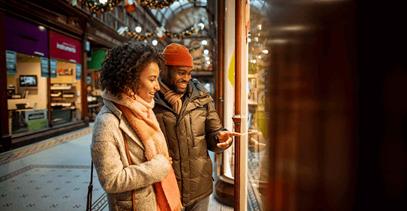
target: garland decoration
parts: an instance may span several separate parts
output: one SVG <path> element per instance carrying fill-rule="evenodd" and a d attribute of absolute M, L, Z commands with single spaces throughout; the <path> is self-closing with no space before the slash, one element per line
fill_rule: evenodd
<path fill-rule="evenodd" d="M 155 0 L 138 0 L 139 5 L 143 6 L 141 7 L 146 7 L 152 9 L 161 9 L 163 8 L 168 7 L 176 0 L 163 0 L 159 1 Z"/>
<path fill-rule="evenodd" d="M 110 11 L 118 5 L 119 5 L 122 0 L 105 0 L 105 3 L 101 3 L 101 1 L 99 0 L 81 0 L 82 4 L 85 4 L 87 8 L 92 12 L 90 13 L 102 13 Z M 153 9 L 161 9 L 169 6 L 177 0 L 137 0 L 138 5 L 148 8 Z M 133 6 L 134 8 L 134 4 L 130 4 L 126 0 L 125 6 L 130 7 L 128 6 Z M 129 12 L 133 12 L 133 9 L 132 11 Z"/>
<path fill-rule="evenodd" d="M 149 38 L 153 37 L 153 33 L 149 32 L 145 33 L 146 34 L 142 34 L 135 32 L 127 32 L 127 36 L 132 38 L 138 41 L 145 40 L 149 39 Z"/>
<path fill-rule="evenodd" d="M 123 0 L 106 0 L 106 3 L 100 3 L 100 1 L 98 0 L 82 0 L 82 4 L 85 4 L 88 9 L 89 9 L 91 13 L 102 13 L 110 11 L 118 5 Z"/>
<path fill-rule="evenodd" d="M 152 37 L 156 37 L 159 39 L 163 39 L 165 37 L 179 39 L 183 39 L 191 36 L 198 33 L 201 29 L 199 25 L 197 25 L 178 33 L 170 32 L 165 29 L 162 27 L 156 29 L 156 34 L 157 35 L 153 36 L 155 34 L 151 32 L 146 32 L 145 34 L 139 33 L 133 31 L 127 32 L 127 36 L 134 39 L 138 41 L 142 40 L 146 40 L 152 38 Z"/>

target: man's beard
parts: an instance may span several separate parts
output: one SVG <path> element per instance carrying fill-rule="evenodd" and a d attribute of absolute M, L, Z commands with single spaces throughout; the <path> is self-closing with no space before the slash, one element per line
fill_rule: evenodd
<path fill-rule="evenodd" d="M 170 88 L 178 94 L 184 94 L 188 88 L 188 86 L 189 82 L 187 81 L 185 81 L 181 79 L 181 80 L 174 82 L 173 81 L 169 87 Z M 181 90 L 177 87 L 177 83 L 178 84 L 180 83 L 186 83 L 187 85 L 185 89 Z"/>
<path fill-rule="evenodd" d="M 170 88 L 176 92 L 178 94 L 184 94 L 185 93 L 187 89 L 183 90 L 183 91 L 178 89 L 178 88 L 174 83 L 173 86 L 172 84 Z"/>

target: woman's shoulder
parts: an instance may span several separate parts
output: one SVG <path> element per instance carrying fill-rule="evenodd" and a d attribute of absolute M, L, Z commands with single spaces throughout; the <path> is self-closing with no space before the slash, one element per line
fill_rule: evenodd
<path fill-rule="evenodd" d="M 102 107 L 95 120 L 94 126 L 97 127 L 118 127 L 119 125 L 119 120 L 117 116 L 115 114 L 105 107 Z"/>

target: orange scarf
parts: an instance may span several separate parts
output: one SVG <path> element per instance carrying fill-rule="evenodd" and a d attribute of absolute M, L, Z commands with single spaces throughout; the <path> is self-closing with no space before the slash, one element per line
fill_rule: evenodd
<path fill-rule="evenodd" d="M 103 92 L 103 98 L 113 101 L 119 109 L 120 109 L 130 125 L 134 130 L 145 147 L 145 155 L 147 160 L 151 160 L 156 154 L 162 154 L 168 157 L 169 155 L 167 145 L 165 139 L 155 115 L 152 109 L 154 106 L 154 100 L 152 103 L 148 103 L 138 96 L 134 95 L 134 99 L 125 94 L 122 94 L 122 99 L 119 99 L 106 92 Z M 157 209 L 163 211 L 177 211 L 181 210 L 182 206 L 180 198 L 180 193 L 174 171 L 171 167 L 168 174 L 162 181 L 153 184 L 156 195 Z"/>
<path fill-rule="evenodd" d="M 181 94 L 175 92 L 168 87 L 165 83 L 160 80 L 159 79 L 160 87 L 160 91 L 164 96 L 165 100 L 170 104 L 177 114 L 179 114 L 181 110 L 182 106 L 182 101 L 181 99 L 183 95 L 183 93 Z"/>

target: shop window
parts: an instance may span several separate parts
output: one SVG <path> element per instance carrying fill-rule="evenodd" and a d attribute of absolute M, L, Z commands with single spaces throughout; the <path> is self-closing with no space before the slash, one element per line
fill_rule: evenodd
<path fill-rule="evenodd" d="M 81 100 L 80 95 L 81 85 L 80 80 L 77 80 L 76 74 L 78 74 L 76 70 L 78 64 L 62 60 L 52 60 L 56 63 L 55 67 L 51 67 L 51 73 L 53 68 L 55 68 L 56 75 L 51 76 L 50 97 L 51 119 L 51 125 L 57 125 L 81 120 Z"/>
<path fill-rule="evenodd" d="M 267 130 L 267 118 L 268 114 L 266 111 L 266 84 L 266 75 L 269 74 L 269 54 L 268 35 L 266 26 L 267 24 L 267 19 L 264 15 L 264 11 L 267 7 L 257 7 L 251 4 L 250 17 L 251 27 L 249 35 L 249 54 L 248 65 L 249 69 L 248 80 L 248 105 L 249 109 L 248 118 L 248 129 L 249 129 L 247 170 L 248 174 L 248 191 L 248 207 L 252 210 L 264 210 L 265 200 L 265 192 L 267 185 L 269 169 L 269 142 Z"/>
<path fill-rule="evenodd" d="M 8 60 L 8 64 L 15 63 L 12 65 L 8 65 L 16 67 L 12 71 L 8 71 L 7 78 L 7 99 L 9 115 L 9 134 L 16 134 L 36 131 L 48 128 L 48 124 L 47 95 L 42 94 L 47 92 L 47 76 L 42 75 L 42 68 L 41 57 L 34 56 L 8 51 L 7 54 L 15 54 L 15 61 Z"/>

